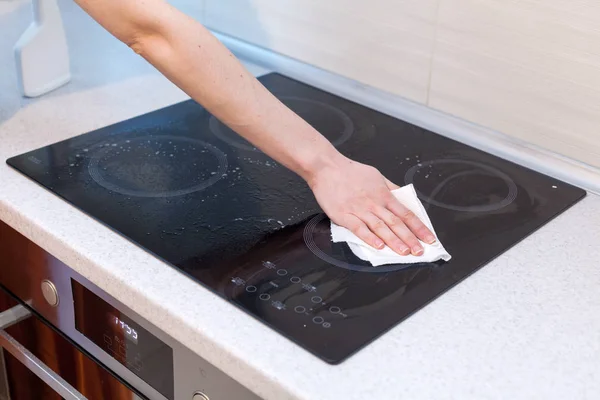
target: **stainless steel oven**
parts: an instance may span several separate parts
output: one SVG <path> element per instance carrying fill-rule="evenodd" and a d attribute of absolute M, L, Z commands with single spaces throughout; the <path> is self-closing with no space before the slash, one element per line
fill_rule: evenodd
<path fill-rule="evenodd" d="M 131 400 L 136 399 L 169 400 L 258 400 L 257 396 L 160 330 L 150 324 L 126 306 L 108 295 L 95 285 L 5 224 L 0 221 L 0 284 L 3 290 L 17 301 L 10 307 L 6 306 L 0 315 L 0 345 L 13 361 L 18 360 L 21 365 L 44 382 L 49 392 L 56 392 L 61 399 L 104 399 Z M 0 372 L 0 390 L 7 399 L 11 392 L 14 400 L 21 400 L 10 387 L 7 357 L 3 357 L 4 370 Z M 23 324 L 27 325 L 20 331 L 26 334 L 19 334 L 19 328 Z M 25 399 L 30 395 L 19 395 Z"/>

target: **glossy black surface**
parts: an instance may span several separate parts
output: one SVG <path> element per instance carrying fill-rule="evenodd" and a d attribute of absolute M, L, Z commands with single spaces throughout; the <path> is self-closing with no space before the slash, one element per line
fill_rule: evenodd
<path fill-rule="evenodd" d="M 132 320 L 124 314 L 107 303 L 75 280 L 71 279 L 72 290 L 73 294 L 75 326 L 77 330 L 127 368 L 159 392 L 169 400 L 174 400 L 174 379 L 173 352 L 171 348 Z"/>
<path fill-rule="evenodd" d="M 265 86 L 330 139 L 345 155 L 375 166 L 396 184 L 414 183 L 442 242 L 454 258 L 448 263 L 384 266 L 375 268 L 356 258 L 345 244 L 331 244 L 328 220 L 322 214 L 309 188 L 302 180 L 234 134 L 193 101 L 187 101 L 10 159 L 10 164 L 88 214 L 116 230 L 328 362 L 336 364 L 389 329 L 531 233 L 583 197 L 585 191 L 274 73 L 261 78 Z"/>

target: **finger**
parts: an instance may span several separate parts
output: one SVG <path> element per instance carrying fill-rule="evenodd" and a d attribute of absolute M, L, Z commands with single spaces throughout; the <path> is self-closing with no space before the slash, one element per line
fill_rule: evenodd
<path fill-rule="evenodd" d="M 387 209 L 401 219 L 411 232 L 424 242 L 430 244 L 435 243 L 436 239 L 434 235 L 420 219 L 411 211 L 392 196 L 392 198 L 387 205 Z"/>
<path fill-rule="evenodd" d="M 385 222 L 395 235 L 406 245 L 410 248 L 410 253 L 416 256 L 419 256 L 423 254 L 424 250 L 418 239 L 405 224 L 402 219 L 384 207 L 379 207 L 374 212 L 381 220 Z"/>
<path fill-rule="evenodd" d="M 364 221 L 371 231 L 387 244 L 392 250 L 401 255 L 406 255 L 410 254 L 411 250 L 388 226 L 385 221 L 384 221 L 376 215 L 371 213 L 366 213 L 361 219 Z"/>
<path fill-rule="evenodd" d="M 344 218 L 341 225 L 345 227 L 351 231 L 359 238 L 369 245 L 377 249 L 381 249 L 384 247 L 384 243 L 378 236 L 373 233 L 363 221 L 357 217 L 353 215 L 349 215 Z"/>
<path fill-rule="evenodd" d="M 390 191 L 395 190 L 400 188 L 401 187 L 397 185 L 390 181 L 386 178 L 384 178 L 387 186 Z"/>

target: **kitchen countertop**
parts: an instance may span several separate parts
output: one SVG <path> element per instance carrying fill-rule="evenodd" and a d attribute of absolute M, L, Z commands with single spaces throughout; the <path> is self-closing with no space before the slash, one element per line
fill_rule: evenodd
<path fill-rule="evenodd" d="M 81 212 L 4 164 L 5 158 L 187 99 L 186 95 L 95 24 L 69 1 L 61 2 L 72 55 L 72 83 L 38 99 L 22 99 L 17 90 L 11 47 L 30 21 L 29 3 L 19 0 L 0 4 L 0 166 L 0 218 L 120 301 L 263 398 L 271 400 L 298 399 L 336 400 L 341 399 L 530 399 L 597 398 L 600 388 L 600 267 L 600 196 L 591 195 L 394 329 L 340 365 L 328 365 Z M 265 70 L 249 66 L 257 75 Z"/>

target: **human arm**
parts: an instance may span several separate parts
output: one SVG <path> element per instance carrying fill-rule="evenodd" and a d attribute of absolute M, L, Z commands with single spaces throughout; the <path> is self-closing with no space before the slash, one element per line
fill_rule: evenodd
<path fill-rule="evenodd" d="M 243 66 L 210 32 L 199 23 L 162 0 L 74 0 L 90 15 L 116 37 L 128 45 L 185 92 L 228 126 L 267 154 L 299 175 L 309 184 L 322 208 L 333 221 L 350 229 L 369 244 L 379 248 L 385 243 L 401 254 L 422 254 L 422 249 L 414 234 L 428 243 L 435 239 L 420 221 L 394 198 L 389 191 L 396 187 L 373 168 L 350 160 L 337 151 L 329 141 L 272 95 Z"/>

